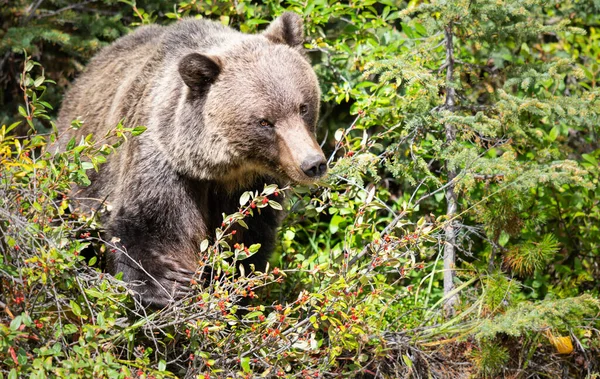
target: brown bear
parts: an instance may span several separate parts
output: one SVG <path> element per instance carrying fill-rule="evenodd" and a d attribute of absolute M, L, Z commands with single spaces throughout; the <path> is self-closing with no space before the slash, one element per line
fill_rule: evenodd
<path fill-rule="evenodd" d="M 202 240 L 213 237 L 214 231 L 222 223 L 222 215 L 237 212 L 241 193 L 250 190 L 262 190 L 265 184 L 310 183 L 326 172 L 326 159 L 314 136 L 319 110 L 320 93 L 317 78 L 303 51 L 303 26 L 300 17 L 293 13 L 283 13 L 261 34 L 247 35 L 212 21 L 185 19 L 167 27 L 146 26 L 104 48 L 89 64 L 67 93 L 57 121 L 63 146 L 71 138 L 79 139 L 89 133 L 102 137 L 122 120 L 125 127 L 146 126 L 147 131 L 125 143 L 91 179 L 92 185 L 74 190 L 74 196 L 82 198 L 85 206 L 99 208 L 101 202 L 107 201 L 111 210 L 103 219 L 108 238 L 117 237 L 126 249 L 126 254 L 118 252 L 109 257 L 109 271 L 122 274 L 146 304 L 164 307 L 185 290 L 197 268 L 199 245 Z M 239 230 L 233 243 L 261 244 L 261 250 L 248 261 L 262 270 L 273 247 L 280 218 L 274 209 L 265 208 L 247 220 L 248 228 Z M 70 122 L 78 118 L 84 123 L 77 131 L 69 128 Z"/>

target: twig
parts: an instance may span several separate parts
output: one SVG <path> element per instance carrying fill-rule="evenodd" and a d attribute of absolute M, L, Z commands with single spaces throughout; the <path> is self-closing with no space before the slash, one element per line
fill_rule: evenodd
<path fill-rule="evenodd" d="M 396 225 L 406 214 L 406 211 L 403 211 L 397 215 L 386 227 L 382 232 L 381 235 L 389 234 L 389 233 Z M 348 264 L 348 268 L 354 264 L 359 260 L 365 255 L 366 255 L 368 251 L 371 246 L 371 244 L 367 244 L 362 250 L 359 254 L 352 258 Z"/>
<path fill-rule="evenodd" d="M 45 0 L 37 0 L 37 2 L 32 6 L 31 7 L 28 14 L 26 18 L 22 20 L 21 25 L 24 25 L 28 23 L 33 17 L 36 11 L 42 3 Z"/>
<path fill-rule="evenodd" d="M 334 150 L 330 156 L 327 163 L 328 165 L 332 162 L 335 157 L 336 153 L 340 150 L 342 145 L 344 142 L 344 138 L 348 133 L 354 129 L 354 127 L 359 119 L 360 119 L 361 115 L 357 115 L 351 124 L 348 128 L 344 130 L 343 134 L 340 139 L 336 144 Z"/>
<path fill-rule="evenodd" d="M 368 194 L 369 190 L 363 186 L 338 174 L 334 174 L 333 176 L 338 179 L 347 183 L 359 189 Z M 380 205 L 387 209 L 391 214 L 395 216 L 396 212 L 382 200 L 379 197 L 375 196 L 372 198 L 375 199 L 379 204 Z"/>
<path fill-rule="evenodd" d="M 71 9 L 77 9 L 82 7 L 91 3 L 97 2 L 99 0 L 88 0 L 81 3 L 74 4 L 61 8 L 57 10 L 36 16 L 36 18 L 40 18 L 51 17 L 58 14 Z"/>

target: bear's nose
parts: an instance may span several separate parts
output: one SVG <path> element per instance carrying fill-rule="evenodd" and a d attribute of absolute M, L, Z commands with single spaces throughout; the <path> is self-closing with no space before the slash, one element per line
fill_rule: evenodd
<path fill-rule="evenodd" d="M 324 157 L 321 155 L 311 155 L 304 160 L 300 167 L 307 176 L 312 178 L 322 176 L 326 172 L 327 168 L 327 164 Z"/>

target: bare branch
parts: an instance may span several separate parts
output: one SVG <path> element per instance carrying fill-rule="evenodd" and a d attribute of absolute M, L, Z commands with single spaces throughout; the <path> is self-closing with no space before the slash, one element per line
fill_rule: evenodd
<path fill-rule="evenodd" d="M 29 8 L 29 12 L 26 18 L 25 18 L 21 21 L 21 25 L 25 25 L 32 19 L 35 14 L 35 13 L 44 0 L 38 0 Z"/>
<path fill-rule="evenodd" d="M 39 15 L 35 18 L 41 18 L 50 17 L 66 11 L 72 9 L 80 9 L 86 5 L 90 4 L 91 3 L 97 2 L 99 0 L 88 0 L 81 3 L 74 4 L 61 8 L 57 10 L 42 14 Z"/>

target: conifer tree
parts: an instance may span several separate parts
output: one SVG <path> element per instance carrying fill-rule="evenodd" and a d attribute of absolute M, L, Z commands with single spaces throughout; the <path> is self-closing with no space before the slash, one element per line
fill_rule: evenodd
<path fill-rule="evenodd" d="M 415 159 L 390 161 L 392 171 L 401 172 L 413 182 L 428 182 L 444 190 L 447 208 L 444 220 L 444 288 L 446 311 L 450 315 L 456 301 L 453 282 L 453 271 L 456 264 L 455 253 L 462 259 L 472 255 L 487 260 L 490 271 L 500 268 L 503 261 L 517 273 L 533 273 L 534 267 L 540 267 L 558 252 L 560 246 L 550 230 L 544 226 L 544 215 L 526 212 L 527 207 L 535 208 L 540 192 L 592 187 L 586 180 L 587 172 L 573 158 L 578 158 L 567 145 L 574 130 L 588 137 L 597 132 L 600 106 L 597 89 L 588 86 L 582 69 L 564 54 L 549 55 L 546 51 L 549 45 L 555 46 L 562 39 L 585 34 L 584 30 L 570 26 L 559 10 L 572 4 L 556 4 L 556 14 L 546 1 L 457 1 L 434 1 L 401 11 L 403 32 L 408 36 L 409 49 L 400 49 L 397 56 L 369 64 L 370 72 L 380 74 L 382 79 L 397 82 L 398 90 L 394 98 L 396 110 L 401 115 L 403 128 L 400 134 L 417 136 L 404 147 L 411 150 L 417 147 L 423 152 Z M 467 241 L 484 240 L 470 251 Z M 419 101 L 415 101 L 414 93 L 418 93 Z M 428 156 L 430 162 L 419 161 Z"/>

